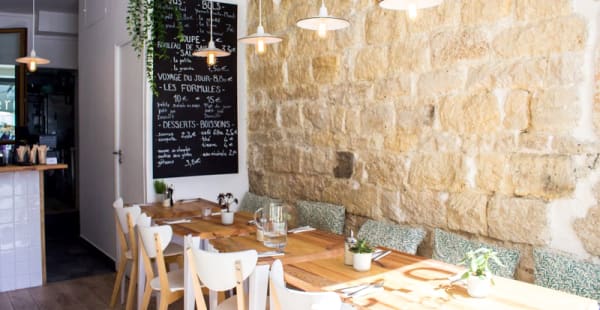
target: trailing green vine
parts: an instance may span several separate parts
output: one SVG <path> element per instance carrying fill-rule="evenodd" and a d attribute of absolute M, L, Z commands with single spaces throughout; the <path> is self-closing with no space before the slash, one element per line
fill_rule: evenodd
<path fill-rule="evenodd" d="M 177 37 L 179 41 L 183 41 L 183 25 L 181 21 L 181 12 L 175 4 L 179 1 L 167 0 L 129 0 L 128 9 L 128 14 L 126 19 L 128 32 L 132 40 L 132 46 L 137 53 L 138 57 L 145 56 L 146 75 L 149 83 L 154 94 L 158 94 L 153 67 L 154 63 L 154 57 L 161 59 L 165 59 L 168 57 L 166 47 L 158 45 L 159 42 L 165 42 L 167 35 L 167 25 L 170 21 L 174 21 L 177 29 Z"/>

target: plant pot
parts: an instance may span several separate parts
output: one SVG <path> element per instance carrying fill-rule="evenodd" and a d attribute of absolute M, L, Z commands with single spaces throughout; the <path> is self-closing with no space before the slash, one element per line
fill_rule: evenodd
<path fill-rule="evenodd" d="M 473 276 L 473 275 L 469 276 L 467 280 L 467 290 L 470 296 L 477 298 L 482 298 L 486 297 L 490 294 L 491 288 L 491 275 L 488 274 L 484 277 Z"/>
<path fill-rule="evenodd" d="M 165 198 L 164 194 L 159 194 L 155 193 L 154 198 L 154 202 L 161 203 L 163 202 Z"/>
<path fill-rule="evenodd" d="M 170 200 L 171 199 L 164 199 L 162 203 L 163 207 L 171 207 Z"/>
<path fill-rule="evenodd" d="M 222 224 L 226 225 L 230 225 L 233 224 L 234 220 L 234 212 L 226 212 L 222 211 L 221 214 L 221 220 Z"/>
<path fill-rule="evenodd" d="M 358 271 L 368 271 L 371 269 L 372 253 L 354 253 L 353 258 L 353 268 Z"/>

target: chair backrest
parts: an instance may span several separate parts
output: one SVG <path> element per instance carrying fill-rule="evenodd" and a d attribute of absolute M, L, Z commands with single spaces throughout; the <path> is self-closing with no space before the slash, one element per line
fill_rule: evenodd
<path fill-rule="evenodd" d="M 231 289 L 240 284 L 237 278 L 241 276 L 241 281 L 247 279 L 254 270 L 256 266 L 258 257 L 257 252 L 254 250 L 226 253 L 207 252 L 193 247 L 192 252 L 194 266 L 198 277 L 203 285 L 214 291 L 223 291 Z M 239 267 L 240 275 L 236 270 L 236 263 Z"/>
<path fill-rule="evenodd" d="M 421 244 L 426 234 L 425 230 L 421 227 L 414 227 L 395 224 L 371 220 L 367 220 L 361 227 L 357 236 L 360 239 L 365 239 L 371 245 L 388 247 L 399 251 L 415 255 L 418 247 Z"/>
<path fill-rule="evenodd" d="M 534 249 L 534 258 L 535 268 L 534 272 L 535 278 L 535 284 L 600 301 L 600 265 L 576 259 L 568 255 L 563 255 L 549 250 L 541 249 Z"/>
<path fill-rule="evenodd" d="M 280 260 L 276 260 L 271 264 L 270 279 L 270 310 L 294 310 L 317 309 L 339 310 L 342 304 L 340 297 L 334 292 L 307 292 L 299 291 L 287 288 L 284 281 L 284 273 L 282 264 Z"/>
<path fill-rule="evenodd" d="M 337 234 L 343 234 L 345 219 L 345 207 L 326 203 L 306 201 L 297 201 L 296 206 L 298 217 L 298 225 L 309 225 L 315 228 L 331 232 Z"/>
<path fill-rule="evenodd" d="M 254 194 L 250 192 L 246 192 L 239 206 L 238 211 L 244 211 L 248 212 L 253 213 L 260 207 L 268 207 L 271 202 L 277 201 L 277 200 L 266 196 L 262 196 Z"/>
<path fill-rule="evenodd" d="M 116 199 L 113 203 L 113 207 L 116 208 L 122 208 L 124 207 L 124 203 L 122 197 L 120 197 Z"/>
<path fill-rule="evenodd" d="M 134 223 L 136 222 L 141 213 L 141 210 L 139 206 L 135 205 L 134 205 L 130 207 L 114 207 L 117 218 L 120 226 L 123 232 L 123 233 L 128 234 L 129 230 L 128 223 L 128 217 L 129 215 L 133 219 Z"/>
<path fill-rule="evenodd" d="M 515 249 L 510 249 L 496 246 L 476 241 L 472 241 L 458 235 L 439 229 L 435 229 L 434 236 L 434 241 L 433 258 L 439 260 L 452 264 L 456 264 L 460 262 L 468 251 L 472 251 L 483 247 L 491 249 L 497 252 L 497 256 L 504 266 L 501 266 L 490 260 L 490 269 L 494 275 L 509 278 L 513 278 L 520 258 L 520 252 Z"/>
<path fill-rule="evenodd" d="M 161 226 L 153 226 L 149 227 L 139 226 L 138 230 L 141 242 L 146 254 L 150 258 L 155 258 L 157 254 L 155 235 L 158 234 L 162 252 L 165 249 L 171 241 L 173 234 L 172 229 L 170 225 L 163 225 Z"/>

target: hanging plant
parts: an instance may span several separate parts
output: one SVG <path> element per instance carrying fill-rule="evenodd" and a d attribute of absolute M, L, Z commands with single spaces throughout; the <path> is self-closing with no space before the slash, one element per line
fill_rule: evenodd
<path fill-rule="evenodd" d="M 127 23 L 127 29 L 132 40 L 132 46 L 137 53 L 138 57 L 145 56 L 146 75 L 149 83 L 154 94 L 157 95 L 158 91 L 155 81 L 153 66 L 155 57 L 162 59 L 168 58 L 166 46 L 159 46 L 158 42 L 165 42 L 167 35 L 167 25 L 170 21 L 174 21 L 177 29 L 177 38 L 181 43 L 183 40 L 183 25 L 181 21 L 181 12 L 175 3 L 181 3 L 180 1 L 166 0 L 129 0 L 128 8 Z"/>

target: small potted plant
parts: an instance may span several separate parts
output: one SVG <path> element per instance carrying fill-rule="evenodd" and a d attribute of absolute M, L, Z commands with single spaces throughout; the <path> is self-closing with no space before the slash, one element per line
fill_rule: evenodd
<path fill-rule="evenodd" d="M 360 239 L 349 250 L 353 253 L 353 268 L 358 271 L 366 271 L 370 270 L 372 257 L 373 249 L 364 239 Z"/>
<path fill-rule="evenodd" d="M 498 258 L 497 253 L 490 249 L 486 248 L 479 248 L 479 249 L 466 253 L 465 258 L 458 264 L 467 266 L 467 269 L 460 278 L 467 280 L 467 290 L 470 296 L 478 298 L 482 298 L 488 296 L 491 290 L 491 285 L 494 284 L 492 276 L 492 273 L 489 268 L 489 259 L 493 260 L 497 264 L 502 266 L 502 264 Z"/>
<path fill-rule="evenodd" d="M 154 185 L 155 195 L 155 201 L 158 202 L 163 202 L 165 199 L 165 195 L 167 188 L 167 187 L 166 183 L 162 180 L 154 180 L 153 185 Z"/>
<path fill-rule="evenodd" d="M 229 225 L 233 224 L 234 220 L 234 214 L 235 210 L 232 208 L 233 204 L 238 204 L 238 199 L 234 197 L 232 193 L 220 193 L 217 198 L 219 205 L 221 209 L 221 220 L 223 225 Z"/>

